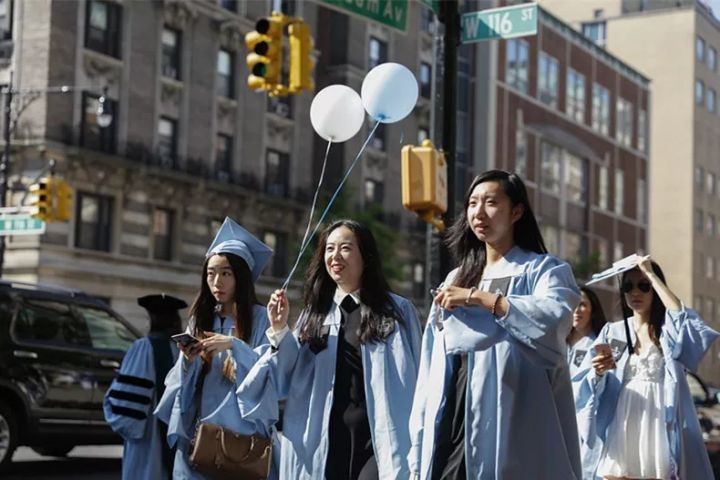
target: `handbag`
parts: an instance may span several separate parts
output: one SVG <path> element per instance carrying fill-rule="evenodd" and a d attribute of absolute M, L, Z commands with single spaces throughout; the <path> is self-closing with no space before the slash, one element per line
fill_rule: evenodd
<path fill-rule="evenodd" d="M 270 472 L 272 453 L 272 442 L 270 438 L 266 438 L 256 435 L 245 435 L 239 434 L 215 424 L 199 422 L 190 450 L 189 461 L 193 468 L 213 478 L 222 479 L 226 478 L 254 480 L 266 480 Z"/>

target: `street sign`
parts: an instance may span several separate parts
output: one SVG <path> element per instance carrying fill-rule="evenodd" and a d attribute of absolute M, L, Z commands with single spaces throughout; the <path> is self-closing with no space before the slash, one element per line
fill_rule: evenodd
<path fill-rule="evenodd" d="M 0 216 L 0 236 L 19 235 L 36 235 L 44 233 L 46 229 L 46 224 L 41 220 L 32 217 L 26 214 L 12 214 Z"/>
<path fill-rule="evenodd" d="M 507 39 L 537 34 L 538 14 L 538 8 L 536 2 L 523 4 L 468 13 L 462 16 L 462 32 L 461 39 L 462 43 L 469 43 L 500 38 Z"/>
<path fill-rule="evenodd" d="M 420 0 L 420 2 L 435 12 L 435 14 L 439 14 L 439 0 Z"/>
<path fill-rule="evenodd" d="M 377 22 L 405 33 L 406 25 L 409 0 L 322 0 L 323 4 L 347 14 L 348 13 Z"/>

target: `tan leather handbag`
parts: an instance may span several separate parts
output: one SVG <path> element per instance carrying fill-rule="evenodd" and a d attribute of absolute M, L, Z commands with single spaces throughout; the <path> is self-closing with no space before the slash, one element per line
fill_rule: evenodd
<path fill-rule="evenodd" d="M 248 480 L 266 480 L 270 471 L 272 451 L 272 442 L 270 438 L 266 438 L 256 435 L 242 435 L 214 424 L 200 422 L 191 446 L 189 458 L 190 464 L 199 471 L 213 478 L 220 479 L 230 478 Z"/>

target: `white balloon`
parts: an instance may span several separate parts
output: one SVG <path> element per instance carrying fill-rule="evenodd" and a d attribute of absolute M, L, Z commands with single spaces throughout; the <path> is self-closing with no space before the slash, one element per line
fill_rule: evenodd
<path fill-rule="evenodd" d="M 406 67 L 397 63 L 390 62 L 381 64 L 372 69 L 366 76 L 362 84 L 361 95 L 364 108 L 372 118 L 382 123 L 392 123 L 402 120 L 411 112 L 416 104 L 418 96 L 418 84 L 412 72 Z"/>
<path fill-rule="evenodd" d="M 345 85 L 336 84 L 326 87 L 316 94 L 311 105 L 310 114 L 311 122 L 315 131 L 324 139 L 336 143 L 343 142 L 355 136 L 362 126 L 365 115 L 361 99 L 357 92 Z"/>

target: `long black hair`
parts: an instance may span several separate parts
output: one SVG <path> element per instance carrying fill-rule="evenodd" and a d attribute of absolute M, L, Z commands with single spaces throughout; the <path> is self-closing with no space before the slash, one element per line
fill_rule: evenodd
<path fill-rule="evenodd" d="M 479 283 L 486 265 L 486 247 L 485 242 L 479 240 L 470 227 L 467 218 L 467 211 L 471 195 L 477 185 L 486 182 L 498 182 L 505 193 L 510 199 L 513 207 L 521 204 L 523 208 L 523 214 L 513 225 L 514 244 L 525 250 L 531 251 L 542 254 L 547 252 L 543 239 L 529 201 L 526 188 L 521 178 L 517 174 L 499 170 L 491 170 L 478 175 L 472 182 L 465 196 L 463 211 L 450 228 L 446 239 L 446 243 L 460 265 L 453 285 L 464 287 L 475 285 Z"/>
<path fill-rule="evenodd" d="M 651 339 L 659 348 L 660 346 L 659 341 L 661 330 L 665 320 L 666 308 L 656 291 L 652 288 L 652 299 L 650 317 L 650 327 L 649 331 Z M 628 274 L 634 271 L 641 271 L 637 266 L 636 268 L 623 273 L 621 282 L 620 293 L 620 301 L 624 320 L 633 317 L 633 311 L 627 303 L 622 288 Z M 664 283 L 666 283 L 665 275 L 659 265 L 655 262 L 651 260 L 651 267 L 656 276 Z"/>
<path fill-rule="evenodd" d="M 252 337 L 253 307 L 258 303 L 250 269 L 245 261 L 239 256 L 229 253 L 217 253 L 227 259 L 235 278 L 235 285 L 233 313 L 235 321 L 235 336 L 248 343 Z M 208 257 L 204 263 L 200 289 L 190 309 L 190 317 L 194 318 L 193 331 L 194 336 L 201 338 L 204 331 L 211 331 L 217 303 L 207 282 L 207 274 L 208 264 L 211 257 Z"/>
<path fill-rule="evenodd" d="M 389 329 L 384 320 L 393 319 L 398 322 L 403 322 L 391 296 L 391 289 L 383 273 L 381 258 L 374 236 L 368 227 L 354 220 L 342 219 L 334 222 L 323 230 L 309 265 L 304 288 L 305 321 L 300 325 L 300 341 L 306 343 L 322 336 L 321 332 L 324 319 L 331 309 L 337 285 L 327 272 L 325 264 L 325 253 L 328 236 L 337 228 L 346 227 L 355 235 L 363 263 L 363 268 L 360 284 L 360 296 L 361 304 L 368 308 L 361 309 L 360 339 L 362 343 L 382 341 L 395 329 Z"/>
<path fill-rule="evenodd" d="M 602 328 L 607 322 L 602 305 L 596 293 L 587 286 L 580 286 L 580 290 L 586 295 L 590 303 L 591 313 L 591 328 L 595 335 L 598 336 Z"/>

